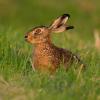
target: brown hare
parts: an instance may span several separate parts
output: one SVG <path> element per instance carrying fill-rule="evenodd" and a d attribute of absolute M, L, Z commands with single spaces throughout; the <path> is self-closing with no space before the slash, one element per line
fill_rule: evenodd
<path fill-rule="evenodd" d="M 68 14 L 63 14 L 63 15 L 57 18 L 49 27 L 43 26 L 36 27 L 29 31 L 25 36 L 25 38 L 29 43 L 34 44 L 35 48 L 33 56 L 32 63 L 35 69 L 41 70 L 43 71 L 48 70 L 52 72 L 53 72 L 61 65 L 59 64 L 64 64 L 64 68 L 67 69 L 70 63 L 71 63 L 75 60 L 77 60 L 80 64 L 80 59 L 75 55 L 71 52 L 62 48 L 60 48 L 54 45 L 51 41 L 51 33 L 55 33 L 64 32 L 66 30 L 72 29 L 73 27 L 74 26 L 70 26 L 66 25 L 66 23 L 68 19 L 71 16 Z"/>

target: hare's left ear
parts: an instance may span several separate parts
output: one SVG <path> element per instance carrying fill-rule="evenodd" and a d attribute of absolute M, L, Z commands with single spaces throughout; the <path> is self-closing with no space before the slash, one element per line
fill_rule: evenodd
<path fill-rule="evenodd" d="M 63 14 L 63 15 L 59 17 L 51 24 L 49 28 L 52 32 L 56 32 L 57 33 L 62 32 L 66 30 L 71 29 L 74 27 L 72 26 L 67 26 L 66 23 L 70 16 L 69 14 Z"/>

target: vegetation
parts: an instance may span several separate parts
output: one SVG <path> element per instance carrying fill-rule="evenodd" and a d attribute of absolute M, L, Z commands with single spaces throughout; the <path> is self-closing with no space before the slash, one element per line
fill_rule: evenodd
<path fill-rule="evenodd" d="M 100 26 L 100 1 L 98 0 L 90 0 L 92 1 L 86 0 L 81 1 L 79 0 L 48 0 L 50 1 L 44 0 L 8 0 L 0 0 L 0 100 L 100 100 L 100 54 L 99 50 L 96 49 L 94 45 L 94 30 L 99 30 Z M 26 32 L 30 29 L 35 26 L 42 25 L 49 25 L 53 19 L 54 19 L 58 16 L 62 15 L 64 13 L 68 13 L 72 16 L 71 17 L 68 23 L 75 26 L 75 29 L 63 33 L 57 34 L 52 34 L 52 40 L 56 45 L 60 47 L 67 48 L 78 55 L 80 55 L 81 58 L 86 65 L 87 67 L 85 71 L 84 72 L 81 70 L 81 66 L 73 65 L 71 67 L 67 72 L 62 68 L 58 69 L 56 73 L 54 75 L 50 75 L 46 73 L 44 74 L 37 71 L 33 72 L 31 65 L 32 45 L 28 44 L 24 39 L 24 36 Z"/>

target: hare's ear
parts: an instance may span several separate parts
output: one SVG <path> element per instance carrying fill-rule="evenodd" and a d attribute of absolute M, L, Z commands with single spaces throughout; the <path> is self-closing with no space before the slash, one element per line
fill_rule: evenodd
<path fill-rule="evenodd" d="M 63 14 L 63 15 L 59 17 L 50 25 L 49 29 L 53 32 L 59 33 L 57 32 L 62 32 L 68 29 L 72 29 L 74 27 L 72 26 L 67 26 L 66 23 L 70 16 L 69 14 Z"/>

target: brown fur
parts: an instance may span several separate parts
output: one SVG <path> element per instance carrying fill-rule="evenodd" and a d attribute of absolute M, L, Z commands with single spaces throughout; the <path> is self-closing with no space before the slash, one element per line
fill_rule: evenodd
<path fill-rule="evenodd" d="M 80 59 L 69 51 L 62 48 L 60 48 L 54 45 L 51 41 L 51 37 L 50 37 L 52 32 L 62 32 L 68 29 L 74 28 L 72 26 L 68 26 L 65 24 L 67 20 L 69 17 L 69 15 L 67 14 L 65 14 L 63 15 L 53 22 L 50 27 L 47 27 L 43 26 L 37 27 L 28 32 L 25 37 L 27 41 L 35 45 L 35 50 L 33 56 L 34 54 L 33 59 L 33 65 L 35 68 L 36 69 L 46 71 L 44 70 L 48 70 L 52 72 L 53 72 L 61 65 L 59 64 L 64 64 L 64 68 L 67 69 L 69 65 L 70 64 L 75 60 L 73 59 L 77 59 L 78 62 L 80 62 Z"/>

